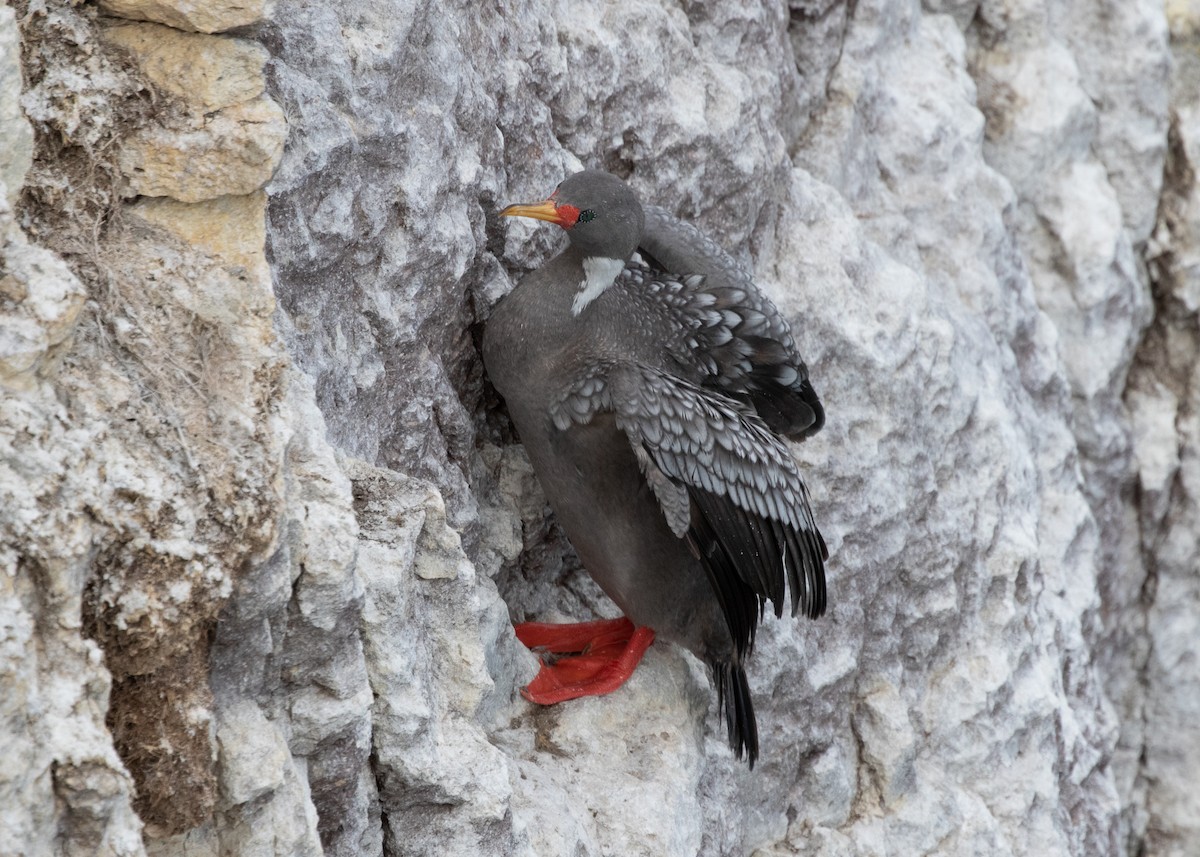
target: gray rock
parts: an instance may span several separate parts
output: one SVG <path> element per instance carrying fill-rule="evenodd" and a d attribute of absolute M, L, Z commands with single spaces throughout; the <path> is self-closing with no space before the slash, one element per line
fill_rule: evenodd
<path fill-rule="evenodd" d="M 0 125 L 3 129 L 3 146 L 0 150 L 0 180 L 6 187 L 6 196 L 9 207 L 15 202 L 32 162 L 33 150 L 33 136 L 32 129 L 20 110 L 21 76 L 19 41 L 15 11 L 7 6 L 0 10 Z"/>
<path fill-rule="evenodd" d="M 270 284 L 203 244 L 204 211 L 191 210 L 193 231 L 161 231 L 122 215 L 118 153 L 171 121 L 169 101 L 105 47 L 90 7 L 33 10 L 19 32 L 27 80 L 0 73 L 0 107 L 19 99 L 40 147 L 14 214 L 0 208 L 0 641 L 1 851 L 5 853 L 601 855 L 1188 854 L 1200 851 L 1197 712 L 1198 373 L 1196 21 L 1150 2 L 802 0 L 764 7 L 734 3 L 533 4 L 519 16 L 481 4 L 281 3 L 247 37 L 268 49 L 267 90 L 287 118 L 287 147 L 267 189 Z M 540 709 L 518 696 L 538 665 L 513 637 L 510 620 L 588 618 L 615 610 L 577 564 L 478 360 L 479 334 L 494 304 L 562 241 L 550 226 L 497 221 L 500 204 L 538 198 L 580 165 L 606 167 L 729 246 L 790 318 L 830 417 L 825 431 L 795 449 L 830 549 L 830 613 L 818 622 L 766 621 L 750 668 L 764 751 L 753 773 L 731 758 L 702 664 L 661 644 L 619 693 Z M 187 8 L 164 1 L 143 16 L 172 24 Z M 0 141 L 18 152 L 24 123 L 4 123 Z M 0 11 L 0 41 L 17 37 L 15 18 Z"/>
<path fill-rule="evenodd" d="M 1145 801 L 1136 817 L 1145 827 L 1148 854 L 1186 855 L 1200 839 L 1189 781 L 1196 764 L 1200 764 L 1200 733 L 1197 729 L 1200 689 L 1191 648 L 1185 641 L 1198 632 L 1195 606 L 1200 595 L 1196 572 L 1198 445 L 1200 434 L 1197 407 L 1200 342 L 1197 320 L 1200 273 L 1195 250 L 1200 193 L 1195 174 L 1200 154 L 1200 107 L 1196 86 L 1200 71 L 1196 50 L 1196 21 L 1180 17 L 1173 20 L 1172 125 L 1159 219 L 1149 253 L 1156 317 L 1139 350 L 1124 397 L 1131 416 L 1140 501 L 1137 520 L 1141 537 L 1139 545 L 1149 572 L 1142 595 L 1148 605 L 1143 626 L 1146 639 L 1139 652 L 1144 659 L 1143 694 L 1137 698 L 1144 725 L 1141 763 L 1134 786 Z"/>

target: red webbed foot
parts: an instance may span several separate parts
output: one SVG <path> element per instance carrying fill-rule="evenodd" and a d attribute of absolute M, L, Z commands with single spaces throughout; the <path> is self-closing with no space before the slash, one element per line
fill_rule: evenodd
<path fill-rule="evenodd" d="M 521 693 L 527 699 L 537 704 L 548 705 L 585 696 L 598 696 L 614 691 L 627 681 L 654 640 L 654 631 L 644 627 L 636 627 L 626 618 L 572 624 L 524 623 L 514 626 L 518 639 L 531 650 L 557 655 L 567 655 L 548 662 L 544 659 L 538 675 Z"/>

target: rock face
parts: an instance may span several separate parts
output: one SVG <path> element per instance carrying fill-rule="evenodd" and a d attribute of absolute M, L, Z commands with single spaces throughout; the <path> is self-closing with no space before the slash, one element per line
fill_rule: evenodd
<path fill-rule="evenodd" d="M 0 855 L 873 855 L 877 854 L 1184 855 L 1199 853 L 1200 637 L 1200 321 L 1200 72 L 1195 4 L 1121 0 L 793 0 L 788 4 L 707 3 L 527 4 L 519 15 L 485 4 L 101 2 L 100 7 L 22 3 L 0 9 L 0 726 Z M 764 753 L 753 773 L 730 757 L 703 667 L 686 653 L 658 645 L 619 694 L 537 710 L 517 695 L 537 665 L 511 634 L 512 619 L 611 616 L 613 608 L 577 566 L 478 360 L 479 333 L 495 303 L 562 240 L 549 226 L 496 221 L 500 203 L 535 198 L 581 165 L 604 167 L 705 229 L 740 257 L 791 320 L 830 418 L 825 431 L 796 449 L 830 550 L 830 613 L 819 622 L 766 622 L 751 669 Z"/>

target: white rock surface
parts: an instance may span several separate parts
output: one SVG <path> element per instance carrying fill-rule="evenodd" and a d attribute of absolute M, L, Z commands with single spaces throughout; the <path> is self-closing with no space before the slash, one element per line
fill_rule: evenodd
<path fill-rule="evenodd" d="M 17 199 L 28 163 L 20 167 L 21 153 L 33 141 L 29 123 L 15 111 L 20 76 L 6 73 L 12 52 L 1 53 L 0 150 L 6 159 L 0 180 L 16 180 L 0 194 L 0 756 L 0 853 L 18 855 L 62 854 L 143 855 L 142 826 L 132 808 L 133 784 L 104 724 L 112 682 L 100 648 L 81 634 L 82 599 L 95 527 L 81 507 L 94 487 L 95 472 L 80 464 L 105 431 L 98 421 L 73 415 L 50 382 L 76 329 L 86 289 L 60 257 L 28 241 L 7 201 Z M 14 14 L 7 7 L 0 10 L 0 46 L 14 47 L 19 43 Z"/>
<path fill-rule="evenodd" d="M 1195 317 L 1200 304 L 1200 265 L 1195 246 L 1200 214 L 1200 186 L 1195 175 L 1200 156 L 1200 64 L 1197 43 L 1200 10 L 1176 8 L 1171 20 L 1174 65 L 1172 73 L 1172 124 L 1159 221 L 1148 253 L 1155 289 L 1156 319 L 1141 346 L 1125 396 L 1134 429 L 1134 450 L 1141 495 L 1138 521 L 1149 574 L 1143 590 L 1147 608 L 1144 683 L 1144 754 L 1136 785 L 1139 794 L 1144 796 L 1147 854 L 1187 855 L 1200 841 L 1191 778 L 1200 762 L 1200 679 L 1193 647 L 1185 641 L 1200 633 L 1196 607 L 1200 600 L 1196 558 L 1198 461 L 1200 423 L 1197 414 L 1200 337 Z"/>
<path fill-rule="evenodd" d="M 106 10 L 191 30 L 225 30 L 240 13 L 267 21 L 231 40 L 135 24 L 116 39 L 141 57 L 142 72 L 116 54 L 90 7 L 0 14 L 0 44 L 21 42 L 26 81 L 0 68 L 0 106 L 19 102 L 36 129 L 37 160 L 0 214 L 0 749 L 0 853 L 327 855 L 1186 855 L 1200 852 L 1200 686 L 1193 651 L 1200 624 L 1198 161 L 1200 122 L 1195 4 L 1053 0 L 532 3 L 519 15 L 473 2 L 232 5 L 226 18 L 200 19 L 194 2 L 109 3 Z M 478 362 L 478 334 L 495 302 L 561 239 L 548 227 L 497 221 L 500 204 L 537 197 L 579 165 L 603 166 L 706 229 L 738 255 L 791 319 L 830 417 L 825 431 L 797 449 L 830 550 L 830 614 L 818 622 L 766 622 L 751 671 L 764 752 L 752 773 L 726 749 L 703 667 L 687 654 L 656 645 L 630 684 L 614 695 L 537 710 L 517 694 L 537 666 L 509 631 L 510 619 L 611 616 L 613 608 L 577 566 Z M 274 169 L 286 120 L 286 148 L 267 190 L 267 256 L 258 253 L 257 188 Z M 197 49 L 196 86 L 177 86 L 175 43 Z M 0 150 L 19 152 L 29 125 L 4 122 Z M 268 105 L 262 128 L 223 113 Z M 178 200 L 120 202 L 121 189 Z M 269 107 L 255 77 L 265 49 Z"/>
<path fill-rule="evenodd" d="M 19 105 L 22 84 L 21 79 L 20 45 L 16 24 L 16 13 L 10 6 L 0 7 L 0 126 L 4 127 L 4 147 L 0 154 L 0 181 L 6 185 L 6 197 L 9 205 L 14 204 L 32 161 L 33 149 L 33 130 L 22 114 Z"/>

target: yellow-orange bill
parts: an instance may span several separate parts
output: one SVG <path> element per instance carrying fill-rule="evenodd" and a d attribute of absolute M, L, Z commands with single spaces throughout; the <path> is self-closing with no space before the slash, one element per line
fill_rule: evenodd
<path fill-rule="evenodd" d="M 517 204 L 508 206 L 500 212 L 500 216 L 523 216 L 564 225 L 564 218 L 552 200 L 546 200 L 536 204 Z"/>

